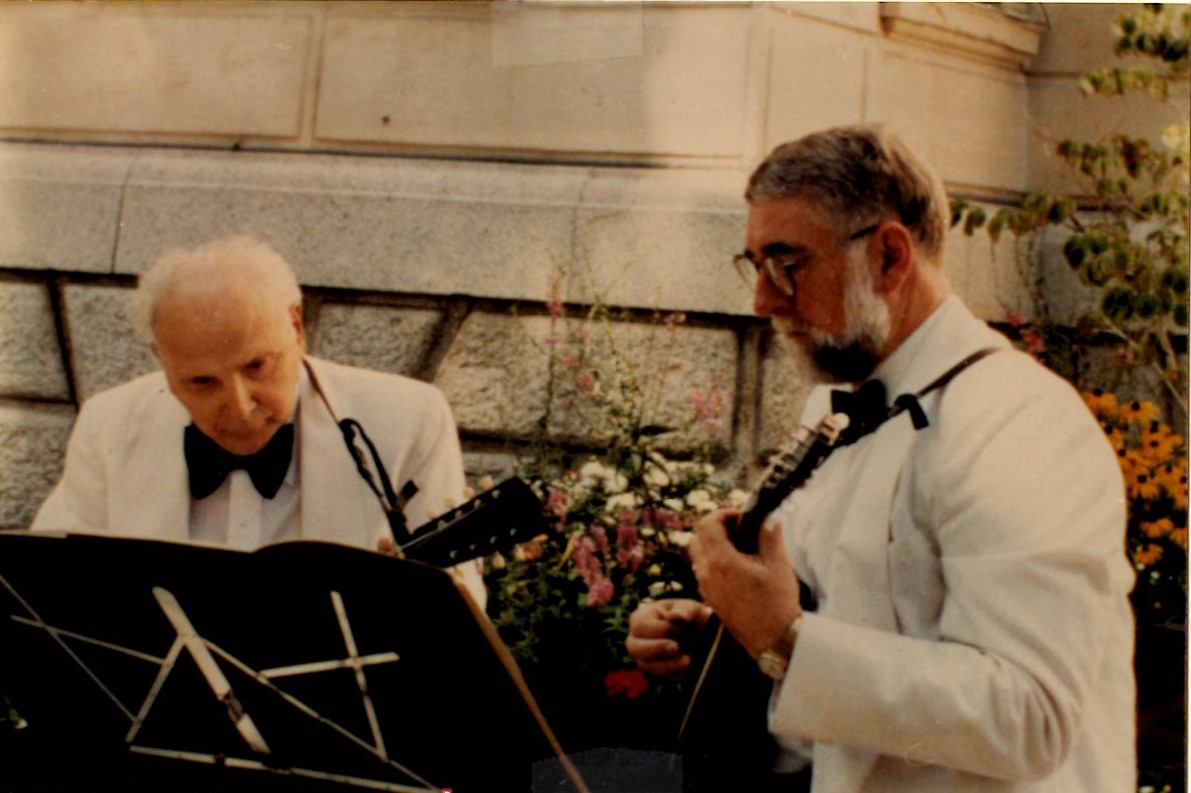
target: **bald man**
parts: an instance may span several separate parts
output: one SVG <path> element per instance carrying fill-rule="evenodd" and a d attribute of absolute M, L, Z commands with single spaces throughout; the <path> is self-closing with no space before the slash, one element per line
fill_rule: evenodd
<path fill-rule="evenodd" d="M 415 528 L 464 500 L 464 477 L 456 427 L 445 398 L 432 386 L 409 378 L 338 365 L 307 356 L 299 287 L 289 265 L 270 247 L 250 237 L 236 236 L 165 254 L 141 276 L 135 296 L 138 332 L 160 363 L 161 370 L 89 398 L 81 408 L 69 442 L 63 476 L 35 517 L 32 529 L 104 532 L 177 541 L 198 541 L 248 549 L 283 540 L 304 538 L 389 551 L 395 541 L 383 507 L 358 470 L 337 423 L 352 418 L 368 432 L 397 491 L 410 481 L 418 488 L 403 508 L 408 527 Z M 483 588 L 477 566 L 469 563 L 457 569 L 471 593 L 483 604 Z"/>

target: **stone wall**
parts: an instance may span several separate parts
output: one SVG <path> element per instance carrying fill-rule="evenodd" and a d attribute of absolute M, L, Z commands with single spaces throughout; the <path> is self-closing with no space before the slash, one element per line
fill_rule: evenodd
<path fill-rule="evenodd" d="M 953 194 L 994 203 L 1057 178 L 1045 150 L 1081 116 L 1074 84 L 1080 70 L 1109 60 L 1108 10 L 1015 4 L 788 3 L 218 2 L 0 2 L 0 527 L 23 527 L 56 477 L 72 419 L 82 399 L 154 366 L 125 317 L 136 276 L 163 250 L 238 231 L 270 241 L 293 265 L 303 286 L 314 354 L 433 381 L 446 393 L 459 422 L 471 475 L 500 474 L 536 424 L 546 385 L 547 278 L 566 271 L 564 299 L 572 322 L 598 299 L 629 310 L 610 327 L 610 342 L 636 355 L 669 346 L 669 356 L 637 363 L 665 383 L 657 418 L 678 423 L 692 388 L 718 384 L 734 394 L 716 438 L 738 465 L 787 436 L 810 381 L 774 345 L 727 263 L 743 236 L 742 185 L 753 164 L 777 142 L 835 123 L 885 121 L 937 166 Z M 1026 301 L 1010 248 L 955 234 L 946 264 L 955 286 L 981 316 L 994 320 Z M 655 312 L 686 315 L 672 330 L 655 324 Z M 587 443 L 580 428 L 563 424 L 552 428 Z M 681 452 L 694 440 L 681 432 L 669 441 Z"/>

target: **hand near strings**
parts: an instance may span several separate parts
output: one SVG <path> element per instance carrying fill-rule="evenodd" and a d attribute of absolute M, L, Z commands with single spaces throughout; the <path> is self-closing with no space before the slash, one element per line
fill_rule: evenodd
<path fill-rule="evenodd" d="M 770 521 L 759 533 L 757 555 L 742 553 L 731 543 L 730 534 L 741 514 L 731 510 L 719 510 L 700 520 L 689 548 L 692 563 L 702 597 L 715 612 L 738 643 L 754 657 L 773 645 L 801 613 L 799 602 L 800 584 L 789 562 L 780 525 Z"/>
<path fill-rule="evenodd" d="M 639 604 L 629 619 L 629 634 L 626 640 L 626 650 L 642 670 L 653 675 L 664 676 L 681 675 L 691 664 L 690 656 L 682 645 L 682 634 L 693 628 L 703 628 L 713 612 L 707 605 L 691 599 L 667 599 Z"/>

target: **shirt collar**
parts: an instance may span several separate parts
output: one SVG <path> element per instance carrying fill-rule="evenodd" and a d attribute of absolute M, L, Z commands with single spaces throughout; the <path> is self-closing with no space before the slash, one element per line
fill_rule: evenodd
<path fill-rule="evenodd" d="M 898 347 L 894 352 L 879 365 L 873 373 L 872 378 L 881 380 L 891 396 L 915 390 L 921 384 L 916 382 L 922 370 L 930 361 L 924 361 L 921 354 L 925 345 L 929 348 L 926 340 L 933 336 L 938 328 L 948 326 L 951 320 L 966 310 L 959 297 L 952 294 L 936 307 L 931 313 Z"/>

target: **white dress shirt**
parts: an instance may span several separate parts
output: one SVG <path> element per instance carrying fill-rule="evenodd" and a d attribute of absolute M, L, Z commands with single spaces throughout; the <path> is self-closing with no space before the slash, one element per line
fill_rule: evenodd
<path fill-rule="evenodd" d="M 869 793 L 873 791 L 1101 791 L 1118 793 L 1135 789 L 1131 612 L 1127 598 L 1133 575 L 1124 555 L 1123 486 L 1112 450 L 1072 387 L 1019 352 L 1007 350 L 991 354 L 921 401 L 931 425 L 917 433 L 905 413 L 855 444 L 837 450 L 777 512 L 793 569 L 820 600 L 816 614 L 805 614 L 787 675 L 771 701 L 770 726 L 792 762 L 813 741 L 815 793 Z M 1007 342 L 951 297 L 873 374 L 887 385 L 889 397 L 915 392 L 973 351 Z M 813 426 L 829 410 L 829 388 L 814 391 L 803 416 Z"/>

